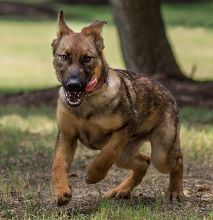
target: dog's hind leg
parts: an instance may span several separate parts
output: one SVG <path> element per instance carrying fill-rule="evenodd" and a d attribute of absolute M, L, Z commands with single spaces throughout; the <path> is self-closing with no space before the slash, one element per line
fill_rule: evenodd
<path fill-rule="evenodd" d="M 170 177 L 169 188 L 168 186 L 167 195 L 172 202 L 176 200 L 180 201 L 184 199 L 182 181 L 183 183 L 183 159 L 180 147 L 179 132 L 179 122 L 177 118 L 166 115 L 166 119 L 164 121 L 160 126 L 156 128 L 152 135 L 151 140 L 151 145 L 152 149 L 151 158 L 152 162 L 156 169 L 163 173 L 169 173 Z"/>
<path fill-rule="evenodd" d="M 141 183 L 143 178 L 146 173 L 150 163 L 150 158 L 140 153 L 139 152 L 139 148 L 141 144 L 141 141 L 136 140 L 138 141 L 131 141 L 126 147 L 120 158 L 116 164 L 119 167 L 132 170 L 132 173 L 119 185 L 116 188 L 112 189 L 105 193 L 104 197 L 109 198 L 115 197 L 118 198 L 128 198 L 131 196 L 131 192 L 137 185 Z"/>

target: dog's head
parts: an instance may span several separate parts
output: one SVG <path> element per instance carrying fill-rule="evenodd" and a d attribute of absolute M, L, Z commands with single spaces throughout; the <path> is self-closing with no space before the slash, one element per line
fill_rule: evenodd
<path fill-rule="evenodd" d="M 66 23 L 64 18 L 63 11 L 60 11 L 58 17 L 58 28 L 57 39 L 54 39 L 51 45 L 53 50 L 53 57 L 54 55 L 53 64 L 59 81 L 63 87 L 66 98 L 67 103 L 71 106 L 76 106 L 80 105 L 83 99 L 85 94 L 94 90 L 100 80 L 102 80 L 102 76 L 104 65 L 105 64 L 102 52 L 104 48 L 103 39 L 101 36 L 101 33 L 103 26 L 106 22 L 102 21 L 95 21 L 89 26 L 82 29 L 80 33 L 76 33 L 68 27 Z"/>

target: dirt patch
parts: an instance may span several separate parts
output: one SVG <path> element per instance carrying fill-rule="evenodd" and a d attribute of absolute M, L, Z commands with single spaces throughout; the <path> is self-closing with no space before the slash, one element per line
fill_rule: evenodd
<path fill-rule="evenodd" d="M 203 107 L 213 109 L 213 81 L 206 82 L 188 81 L 190 80 L 182 81 L 170 79 L 160 79 L 159 81 L 166 87 L 170 90 L 176 99 L 178 104 L 180 107 L 185 106 L 190 106 Z M 55 106 L 57 101 L 58 93 L 58 87 L 54 88 L 42 90 L 30 92 L 21 93 L 5 95 L 0 95 L 0 103 L 4 105 L 9 105 L 13 104 L 21 106 L 39 106 L 47 104 L 48 105 Z"/>
<path fill-rule="evenodd" d="M 38 216 L 44 212 L 46 217 L 54 212 L 55 216 L 62 214 L 68 216 L 84 215 L 88 217 L 96 212 L 100 212 L 103 192 L 107 191 L 121 182 L 127 175 L 127 171 L 113 167 L 105 179 L 99 183 L 94 185 L 87 185 L 84 180 L 85 176 L 85 170 L 88 165 L 94 158 L 96 154 L 94 151 L 89 151 L 85 148 L 81 148 L 77 154 L 70 173 L 70 180 L 72 184 L 73 193 L 71 202 L 65 207 L 58 208 L 53 201 L 49 188 L 51 178 L 50 165 L 51 164 L 50 157 L 41 153 L 35 154 L 33 160 L 16 161 L 17 173 L 18 177 L 23 179 L 23 183 L 22 190 L 18 190 L 17 183 L 8 177 L 8 168 L 6 165 L 1 167 L 0 171 L 1 177 L 6 179 L 10 186 L 6 200 L 0 192 L 0 217 L 9 217 L 5 210 L 11 211 L 10 217 L 18 216 L 22 219 L 24 210 L 29 209 L 31 214 Z M 134 191 L 131 200 L 110 200 L 109 204 L 114 208 L 119 207 L 128 207 L 136 209 L 142 205 L 153 211 L 153 213 L 160 213 L 161 217 L 167 216 L 169 214 L 179 217 L 186 217 L 197 215 L 203 218 L 208 215 L 212 210 L 213 189 L 211 184 L 213 180 L 213 167 L 207 167 L 200 163 L 199 167 L 191 163 L 186 163 L 184 175 L 184 191 L 186 196 L 186 202 L 182 204 L 176 203 L 170 203 L 164 200 L 163 193 L 168 185 L 168 175 L 159 174 L 151 165 L 144 179 L 143 183 L 138 186 Z M 10 164 L 10 160 L 7 160 L 8 164 Z"/>
<path fill-rule="evenodd" d="M 207 216 L 210 212 L 212 208 L 212 203 L 213 189 L 210 182 L 213 180 L 213 176 L 206 178 L 206 176 L 198 172 L 193 169 L 191 173 L 185 173 L 184 182 L 184 191 L 186 195 L 186 202 L 183 204 L 172 204 L 166 201 L 165 202 L 164 193 L 168 184 L 168 176 L 160 174 L 151 167 L 143 180 L 145 181 L 136 188 L 130 200 L 112 200 L 113 206 L 119 206 L 126 205 L 134 208 L 142 204 L 162 214 L 162 216 L 169 213 L 173 213 L 179 215 L 186 215 L 197 213 L 201 217 Z M 76 177 L 71 177 L 73 184 L 73 199 L 66 208 L 66 211 L 72 213 L 78 210 L 78 212 L 85 214 L 89 214 L 93 213 L 99 209 L 99 205 L 102 195 L 102 193 L 116 186 L 124 179 L 127 174 L 127 172 L 122 171 L 114 167 L 110 172 L 106 179 L 100 183 L 95 185 L 87 185 L 84 180 L 84 174 L 82 171 L 78 171 Z M 157 206 L 159 210 L 155 210 Z M 202 170 L 206 169 L 204 166 Z"/>

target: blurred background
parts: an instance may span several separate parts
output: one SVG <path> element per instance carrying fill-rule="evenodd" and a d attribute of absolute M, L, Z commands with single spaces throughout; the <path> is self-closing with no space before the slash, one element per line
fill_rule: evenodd
<path fill-rule="evenodd" d="M 13 93 L 19 91 L 27 91 L 36 89 L 47 88 L 57 85 L 57 83 L 53 68 L 51 64 L 52 60 L 50 44 L 55 37 L 57 28 L 56 21 L 58 9 L 63 9 L 69 24 L 74 30 L 79 31 L 84 26 L 89 24 L 96 19 L 108 21 L 103 33 L 105 44 L 105 54 L 108 62 L 111 67 L 121 68 L 125 67 L 120 46 L 118 32 L 113 17 L 112 8 L 107 0 L 70 0 L 58 1 L 24 0 L 10 1 L 0 1 L 0 81 L 0 93 Z M 213 80 L 213 54 L 212 50 L 213 46 L 213 5 L 212 1 L 207 2 L 201 1 L 182 1 L 168 0 L 163 2 L 161 10 L 166 28 L 167 35 L 173 48 L 173 52 L 176 56 L 177 61 L 186 75 L 196 80 Z M 144 7 L 150 7 L 148 4 Z"/>
<path fill-rule="evenodd" d="M 83 0 L 10 0 L 4 1 L 0 0 L 0 173 L 0 219 L 139 219 L 168 219 L 212 219 L 213 177 L 213 75 L 213 1 L 195 0 L 122 0 Z M 84 173 L 87 166 L 97 153 L 89 150 L 80 145 L 70 172 L 73 188 L 73 197 L 71 202 L 67 207 L 58 209 L 53 202 L 51 191 L 51 166 L 57 129 L 55 115 L 56 103 L 59 85 L 52 64 L 51 41 L 56 38 L 57 26 L 57 14 L 60 9 L 64 10 L 67 22 L 73 31 L 79 31 L 94 20 L 103 20 L 108 21 L 103 30 L 106 59 L 110 67 L 119 68 L 127 68 L 150 76 L 158 80 L 170 90 L 175 97 L 179 106 L 182 123 L 181 128 L 181 140 L 185 164 L 184 171 L 184 192 L 187 197 L 185 205 L 162 203 L 162 195 L 168 184 L 168 177 L 160 174 L 150 167 L 143 184 L 138 186 L 130 202 L 106 201 L 100 199 L 101 193 L 121 182 L 127 172 L 113 168 L 105 180 L 94 186 L 86 185 L 84 181 Z M 145 154 L 150 154 L 150 144 L 144 144 L 141 149 Z"/>

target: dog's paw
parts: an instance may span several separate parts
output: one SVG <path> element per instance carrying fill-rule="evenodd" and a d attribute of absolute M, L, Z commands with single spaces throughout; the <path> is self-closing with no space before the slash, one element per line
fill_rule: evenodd
<path fill-rule="evenodd" d="M 166 193 L 166 197 L 169 201 L 174 202 L 178 201 L 179 202 L 184 202 L 185 198 L 185 197 L 182 191 L 171 191 L 173 192 L 167 191 Z"/>
<path fill-rule="evenodd" d="M 71 187 L 67 187 L 69 188 L 57 190 L 55 193 L 55 199 L 58 206 L 60 206 L 67 205 L 69 202 L 72 196 Z"/>
<path fill-rule="evenodd" d="M 131 198 L 131 190 L 127 188 L 126 189 L 124 188 L 116 188 L 112 189 L 108 191 L 104 194 L 104 198 L 105 198 L 109 199 L 115 197 L 113 198 L 122 199 L 127 199 Z"/>

